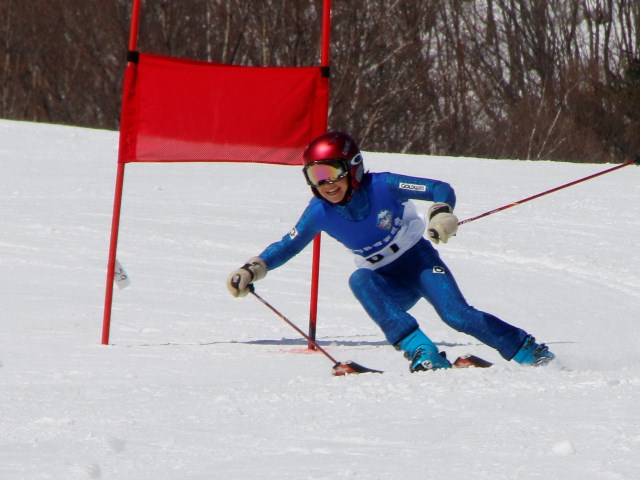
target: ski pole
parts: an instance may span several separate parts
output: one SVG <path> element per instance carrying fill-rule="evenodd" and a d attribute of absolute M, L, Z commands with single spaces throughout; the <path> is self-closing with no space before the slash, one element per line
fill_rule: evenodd
<path fill-rule="evenodd" d="M 295 330 L 320 352 L 328 358 L 333 364 L 334 376 L 343 376 L 347 374 L 372 373 L 383 373 L 380 371 L 368 368 L 351 361 L 343 362 L 339 362 L 332 356 L 313 339 L 287 318 L 255 291 L 253 284 L 252 283 L 249 287 L 249 292 Z"/>
<path fill-rule="evenodd" d="M 636 156 L 634 160 L 630 160 L 626 162 L 611 168 L 568 183 L 540 193 L 500 207 L 476 216 L 458 222 L 458 226 L 490 215 L 538 198 L 543 196 L 574 185 L 591 179 L 633 164 L 640 166 L 640 156 Z"/>

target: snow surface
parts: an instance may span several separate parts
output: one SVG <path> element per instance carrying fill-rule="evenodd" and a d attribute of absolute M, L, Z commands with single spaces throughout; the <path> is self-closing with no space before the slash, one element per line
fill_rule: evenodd
<path fill-rule="evenodd" d="M 332 356 L 382 370 L 386 373 L 332 377 L 330 361 L 319 353 L 310 353 L 297 333 L 254 298 L 232 299 L 224 284 L 229 272 L 289 231 L 311 195 L 297 167 L 244 164 L 127 164 L 118 257 L 133 281 L 127 289 L 115 290 L 110 346 L 100 345 L 108 247 L 116 172 L 117 132 L 0 120 L 0 269 L 0 480 L 8 479 L 419 479 L 461 480 L 542 478 L 563 480 L 636 479 L 640 470 L 640 253 L 640 170 L 631 166 L 462 226 L 456 238 L 439 249 L 471 303 L 529 331 L 558 355 L 557 365 L 542 369 L 526 368 L 502 360 L 493 350 L 445 326 L 424 301 L 412 310 L 426 331 L 451 357 L 471 351 L 496 363 L 493 368 L 409 374 L 407 361 L 390 346 L 350 293 L 346 281 L 354 266 L 348 252 L 329 237 L 323 237 L 318 338 Z M 462 220 L 609 167 L 603 165 L 510 161 L 367 153 L 364 162 L 373 171 L 387 170 L 450 181 L 458 193 L 457 215 Z M 291 320 L 307 329 L 311 247 L 256 285 L 258 292 Z"/>

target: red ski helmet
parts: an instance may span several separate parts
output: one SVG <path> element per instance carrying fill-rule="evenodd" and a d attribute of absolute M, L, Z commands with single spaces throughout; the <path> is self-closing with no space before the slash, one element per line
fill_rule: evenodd
<path fill-rule="evenodd" d="M 349 181 L 350 189 L 356 190 L 360 188 L 365 173 L 362 156 L 357 144 L 352 137 L 345 133 L 336 131 L 331 131 L 320 136 L 311 141 L 305 150 L 303 156 L 303 170 L 306 180 L 311 186 L 313 192 L 317 195 L 317 191 L 307 174 L 307 167 L 312 164 L 317 163 L 339 163 L 347 174 Z"/>

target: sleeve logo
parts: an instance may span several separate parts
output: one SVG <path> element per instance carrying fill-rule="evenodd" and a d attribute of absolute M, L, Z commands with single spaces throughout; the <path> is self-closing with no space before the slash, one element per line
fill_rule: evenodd
<path fill-rule="evenodd" d="M 399 184 L 399 188 L 402 189 L 407 190 L 418 191 L 422 192 L 426 191 L 426 186 L 417 184 L 414 184 L 402 182 Z"/>

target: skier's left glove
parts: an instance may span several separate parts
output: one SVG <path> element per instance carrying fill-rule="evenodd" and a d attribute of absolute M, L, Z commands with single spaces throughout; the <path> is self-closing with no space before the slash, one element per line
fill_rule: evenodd
<path fill-rule="evenodd" d="M 429 221 L 427 229 L 429 239 L 437 245 L 441 240 L 445 244 L 451 237 L 456 235 L 458 227 L 458 219 L 452 212 L 452 207 L 445 203 L 436 203 L 430 207 L 428 214 Z"/>
<path fill-rule="evenodd" d="M 227 287 L 230 293 L 235 297 L 244 297 L 249 293 L 251 284 L 265 277 L 268 270 L 267 266 L 263 260 L 259 257 L 252 257 L 240 268 L 232 272 L 227 279 Z"/>

